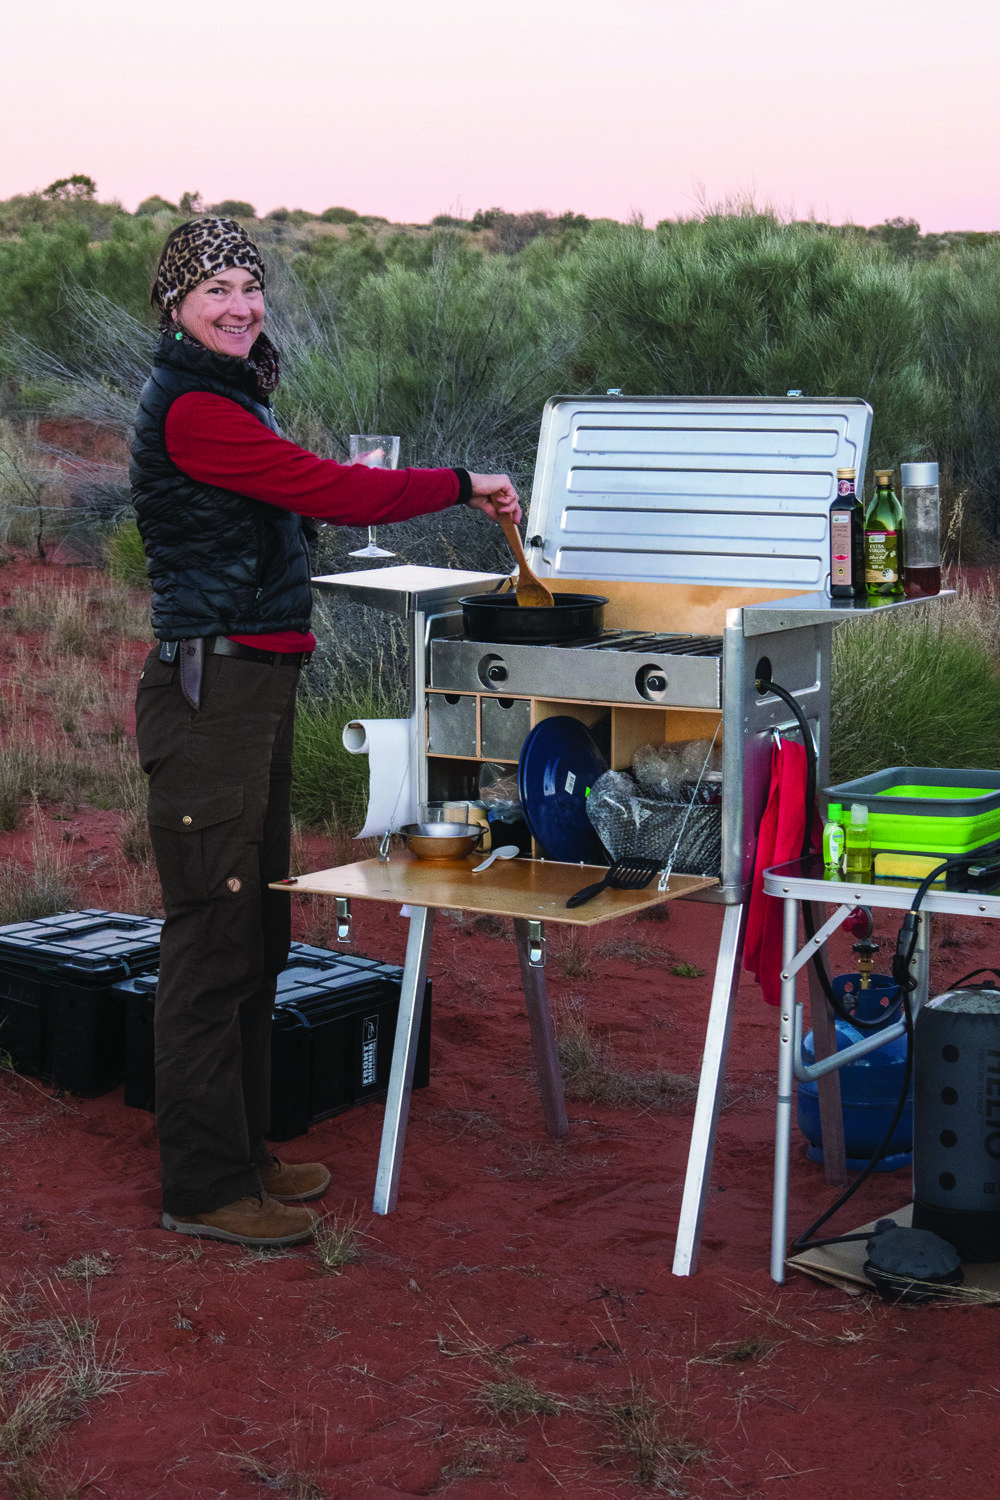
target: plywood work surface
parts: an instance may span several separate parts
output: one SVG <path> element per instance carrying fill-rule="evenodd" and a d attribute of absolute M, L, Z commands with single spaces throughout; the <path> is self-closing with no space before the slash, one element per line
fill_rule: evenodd
<path fill-rule="evenodd" d="M 369 860 L 298 877 L 294 884 L 276 883 L 272 888 L 295 893 L 350 897 L 435 908 L 462 909 L 475 912 L 584 926 L 593 926 L 717 884 L 709 877 L 672 874 L 668 891 L 658 892 L 656 876 L 645 890 L 631 891 L 606 890 L 581 907 L 570 910 L 565 905 L 567 898 L 587 885 L 599 881 L 607 871 L 601 867 L 528 859 L 498 860 L 483 874 L 472 874 L 481 856 L 445 863 L 422 861 L 405 852 L 394 853 L 387 862 Z"/>
<path fill-rule="evenodd" d="M 727 610 L 802 595 L 802 588 L 743 587 L 602 580 L 559 579 L 548 577 L 543 582 L 555 593 L 591 593 L 606 596 L 609 601 L 604 613 L 604 628 L 672 632 L 685 632 L 719 635 L 725 629 Z"/>

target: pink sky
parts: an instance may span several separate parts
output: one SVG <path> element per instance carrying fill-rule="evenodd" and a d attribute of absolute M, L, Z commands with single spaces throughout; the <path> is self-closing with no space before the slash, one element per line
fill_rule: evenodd
<path fill-rule="evenodd" d="M 41 188 L 55 178 L 83 171 L 96 179 L 101 198 L 119 197 L 130 210 L 152 192 L 174 200 L 186 189 L 199 189 L 208 203 L 225 197 L 250 200 L 262 213 L 280 205 L 320 210 L 336 203 L 408 223 L 493 205 L 656 221 L 747 194 L 796 216 L 872 224 L 897 215 L 916 218 L 925 230 L 1000 228 L 995 166 L 1000 124 L 1000 6 L 992 0 L 839 0 L 510 0 L 493 7 L 470 0 L 374 0 L 368 7 L 254 0 L 201 17 L 194 7 L 130 6 L 123 0 L 32 0 L 4 19 L 0 105 L 0 197 Z"/>

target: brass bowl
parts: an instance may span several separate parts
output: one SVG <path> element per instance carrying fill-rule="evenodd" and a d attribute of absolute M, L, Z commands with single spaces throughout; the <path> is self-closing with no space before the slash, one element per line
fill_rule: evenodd
<path fill-rule="evenodd" d="M 464 858 L 475 850 L 486 830 L 482 825 L 474 825 L 459 823 L 442 822 L 405 825 L 399 830 L 409 851 L 424 861 L 454 861 Z"/>

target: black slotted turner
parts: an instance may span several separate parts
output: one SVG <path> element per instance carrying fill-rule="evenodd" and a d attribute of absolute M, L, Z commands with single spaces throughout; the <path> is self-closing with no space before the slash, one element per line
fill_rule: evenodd
<path fill-rule="evenodd" d="M 583 904 L 609 887 L 625 890 L 639 890 L 649 885 L 654 877 L 663 867 L 661 862 L 639 858 L 624 858 L 614 861 L 601 881 L 583 888 L 568 899 L 566 903 L 567 908 L 575 908 Z"/>

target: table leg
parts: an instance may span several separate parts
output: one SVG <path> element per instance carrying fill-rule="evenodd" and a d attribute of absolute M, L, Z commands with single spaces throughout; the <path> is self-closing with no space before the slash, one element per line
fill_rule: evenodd
<path fill-rule="evenodd" d="M 783 900 L 783 960 L 781 984 L 779 1056 L 778 1063 L 774 1179 L 772 1213 L 771 1278 L 780 1285 L 784 1283 L 787 1234 L 788 1197 L 791 1124 L 793 1097 L 793 1022 L 796 992 L 796 972 L 792 967 L 796 954 L 799 910 L 797 898 L 789 896 Z"/>
<path fill-rule="evenodd" d="M 395 1209 L 419 1034 L 431 939 L 436 911 L 430 908 L 412 907 L 404 967 L 373 1206 L 375 1213 L 386 1214 Z"/>
<path fill-rule="evenodd" d="M 832 1186 L 841 1186 L 847 1182 L 847 1172 L 839 1071 L 834 1070 L 817 1080 L 818 1100 L 823 1148 L 825 1182 Z M 837 1052 L 837 1036 L 833 1012 L 825 995 L 812 961 L 806 965 L 815 1057 L 818 1061 Z M 812 909 L 814 927 L 818 931 L 825 920 L 823 909 L 813 902 Z"/>
<path fill-rule="evenodd" d="M 545 1125 L 549 1136 L 560 1138 L 569 1133 L 562 1078 L 544 975 L 544 969 L 529 963 L 528 920 L 514 917 L 514 929 L 528 1016 L 531 1039 L 540 1088 Z"/>
<path fill-rule="evenodd" d="M 696 1270 L 704 1210 L 708 1193 L 718 1118 L 721 1106 L 738 971 L 745 929 L 746 906 L 739 904 L 725 907 L 723 925 L 706 1035 L 672 1270 L 676 1276 L 692 1275 Z"/>

